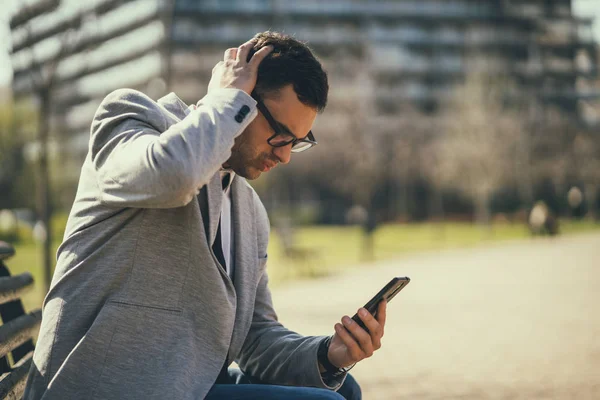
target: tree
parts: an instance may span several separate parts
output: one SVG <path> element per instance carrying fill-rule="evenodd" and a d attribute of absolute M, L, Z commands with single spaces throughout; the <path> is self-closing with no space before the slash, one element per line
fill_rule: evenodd
<path fill-rule="evenodd" d="M 79 35 L 78 29 L 80 24 L 78 20 L 74 20 L 73 24 L 68 26 L 67 30 L 57 35 L 58 51 L 50 57 L 38 58 L 33 46 L 27 49 L 31 56 L 31 63 L 26 72 L 27 79 L 29 80 L 31 91 L 37 99 L 38 104 L 37 133 L 36 141 L 39 146 L 36 195 L 38 216 L 42 222 L 46 231 L 42 252 L 44 267 L 44 279 L 47 289 L 50 285 L 53 265 L 51 248 L 53 239 L 51 226 L 52 214 L 51 187 L 49 165 L 49 155 L 50 123 L 52 95 L 57 77 L 57 69 L 63 57 L 71 51 L 76 45 Z M 28 7 L 22 5 L 21 9 L 11 20 L 11 26 L 19 24 L 24 26 L 27 32 L 26 43 L 34 36 L 31 30 L 34 19 L 40 14 L 36 12 L 28 12 Z M 53 7 L 49 8 L 43 12 L 51 11 Z"/>
<path fill-rule="evenodd" d="M 34 108 L 25 102 L 15 103 L 8 101 L 0 105 L 0 194 L 0 209 L 22 207 L 36 205 L 31 201 L 35 183 L 32 182 L 31 169 L 25 154 L 26 143 L 32 139 L 35 127 L 32 121 L 37 120 Z"/>
<path fill-rule="evenodd" d="M 493 76 L 485 64 L 476 64 L 466 78 L 464 85 L 458 88 L 451 104 L 440 114 L 440 132 L 431 148 L 433 152 L 432 157 L 435 161 L 429 175 L 438 184 L 443 187 L 457 189 L 468 196 L 474 203 L 476 220 L 481 224 L 489 227 L 491 219 L 491 199 L 495 191 L 514 180 L 514 167 L 517 163 L 519 145 L 526 133 L 522 118 L 508 107 L 506 100 L 511 86 Z"/>
<path fill-rule="evenodd" d="M 588 216 L 595 220 L 599 217 L 597 210 L 598 197 L 598 191 L 600 187 L 600 138 L 597 133 L 582 132 L 577 135 L 573 144 L 574 165 L 579 179 L 583 183 L 584 195 L 588 212 Z"/>

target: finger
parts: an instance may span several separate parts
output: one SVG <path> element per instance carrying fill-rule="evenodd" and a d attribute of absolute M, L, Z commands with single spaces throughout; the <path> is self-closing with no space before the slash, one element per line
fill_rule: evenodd
<path fill-rule="evenodd" d="M 378 306 L 377 316 L 376 317 L 378 321 L 381 328 L 381 337 L 383 337 L 385 329 L 386 318 L 387 306 L 387 302 L 388 301 L 382 300 Z"/>
<path fill-rule="evenodd" d="M 379 323 L 365 308 L 358 309 L 358 315 L 368 329 L 368 331 L 371 337 L 371 341 L 374 349 L 376 350 L 381 347 L 380 341 L 381 335 L 381 327 Z"/>
<path fill-rule="evenodd" d="M 234 60 L 236 57 L 238 50 L 237 48 L 228 48 L 224 53 L 224 60 Z"/>
<path fill-rule="evenodd" d="M 357 323 L 348 317 L 346 316 L 342 318 L 342 322 L 358 342 L 362 350 L 365 354 L 365 357 L 370 357 L 373 353 L 373 344 L 370 335 L 361 327 Z"/>
<path fill-rule="evenodd" d="M 274 48 L 273 46 L 266 46 L 257 51 L 252 57 L 250 61 L 249 60 L 249 65 L 253 68 L 258 68 L 258 66 L 262 61 Z"/>
<path fill-rule="evenodd" d="M 225 62 L 222 61 L 220 61 L 213 67 L 212 71 L 213 75 L 217 69 Z"/>
<path fill-rule="evenodd" d="M 364 357 L 363 353 L 359 345 L 351 334 L 346 330 L 342 324 L 337 323 L 334 327 L 335 331 L 338 336 L 342 341 L 347 348 L 349 352 L 353 362 L 361 361 Z"/>
<path fill-rule="evenodd" d="M 248 55 L 255 43 L 251 40 L 250 40 L 239 46 L 236 60 L 246 62 L 247 60 Z"/>

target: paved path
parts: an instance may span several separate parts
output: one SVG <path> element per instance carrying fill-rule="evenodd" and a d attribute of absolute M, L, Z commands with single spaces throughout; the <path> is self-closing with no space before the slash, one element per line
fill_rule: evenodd
<path fill-rule="evenodd" d="M 364 399 L 600 399 L 600 233 L 554 239 L 543 239 L 497 245 L 490 247 L 416 255 L 375 264 L 334 277 L 277 288 L 272 295 L 283 324 L 304 334 L 325 334 L 331 332 L 334 323 L 344 314 L 352 314 L 393 276 L 409 276 L 413 281 L 390 303 L 383 348 L 371 358 L 357 365 L 352 372 L 362 385 Z"/>

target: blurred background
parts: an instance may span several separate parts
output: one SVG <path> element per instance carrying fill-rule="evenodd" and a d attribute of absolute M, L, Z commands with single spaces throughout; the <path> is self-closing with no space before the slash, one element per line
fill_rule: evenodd
<path fill-rule="evenodd" d="M 600 229 L 600 77 L 599 73 L 600 3 L 596 0 L 300 0 L 136 0 L 28 0 L 3 2 L 0 47 L 0 239 L 16 246 L 17 254 L 8 264 L 12 272 L 31 271 L 38 286 L 26 299 L 28 309 L 41 304 L 75 193 L 89 138 L 89 125 L 103 96 L 120 87 L 136 88 L 156 99 L 172 91 L 191 104 L 205 95 L 212 68 L 227 48 L 241 44 L 261 30 L 280 30 L 308 43 L 328 70 L 331 88 L 329 104 L 312 129 L 320 145 L 294 158 L 294 162 L 252 182 L 269 211 L 272 227 L 269 270 L 277 298 L 282 297 L 282 318 L 308 332 L 329 327 L 330 315 L 314 321 L 285 305 L 291 291 L 323 285 L 338 291 L 352 286 L 351 275 L 369 281 L 364 271 L 387 271 L 369 287 L 375 292 L 390 276 L 431 272 L 434 281 L 446 267 L 485 269 L 488 273 L 477 277 L 465 272 L 479 292 L 492 273 L 545 265 L 550 269 L 538 271 L 545 280 L 563 268 L 578 266 L 579 273 L 571 291 L 584 297 L 563 312 L 572 319 L 576 309 L 588 335 L 577 350 L 592 356 L 580 358 L 572 366 L 584 379 L 575 386 L 585 389 L 574 398 L 600 398 L 600 365 L 600 322 L 587 307 L 600 299 L 590 284 L 598 281 Z M 568 384 L 536 392 L 491 390 L 485 383 L 446 393 L 451 398 L 571 398 Z M 368 382 L 365 392 L 377 398 L 386 387 L 393 399 L 402 392 L 394 374 L 385 382 L 368 378 L 370 371 L 356 372 Z M 445 398 L 443 392 L 457 381 L 449 378 L 411 392 L 425 398 Z M 421 381 L 436 375 L 429 358 L 415 350 L 414 359 L 425 360 L 421 375 L 406 375 Z M 551 284 L 529 270 L 528 293 Z M 372 294 L 364 291 L 348 304 L 356 308 Z M 384 377 L 397 360 L 380 360 Z M 506 371 L 511 387 L 522 372 Z M 484 296 L 478 301 L 482 318 L 487 315 Z M 337 302 L 342 313 L 353 313 L 344 302 Z M 424 330 L 414 325 L 414 338 L 422 338 Z M 474 358 L 472 367 L 481 372 L 481 360 Z M 542 326 L 550 314 L 536 314 Z M 524 313 L 521 324 L 536 320 Z M 464 357 L 468 347 L 454 350 Z M 417 293 L 414 282 L 406 290 Z M 431 302 L 430 292 L 419 292 Z M 395 325 L 407 322 L 398 316 Z M 485 377 L 502 373 L 487 371 Z"/>

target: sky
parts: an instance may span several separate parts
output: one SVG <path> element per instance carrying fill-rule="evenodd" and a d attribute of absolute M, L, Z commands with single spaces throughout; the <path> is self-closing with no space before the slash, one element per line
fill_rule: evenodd
<path fill-rule="evenodd" d="M 8 18 L 13 11 L 20 0 L 3 0 L 3 7 L 0 7 L 0 86 L 5 86 L 9 84 L 12 76 L 12 70 L 10 64 L 10 59 L 8 55 L 10 44 L 10 31 L 8 27 Z M 596 41 L 600 43 L 600 0 L 573 0 L 574 14 L 579 16 L 592 17 L 596 19 L 594 23 L 593 30 Z M 71 0 L 62 0 L 65 1 L 73 1 Z"/>

